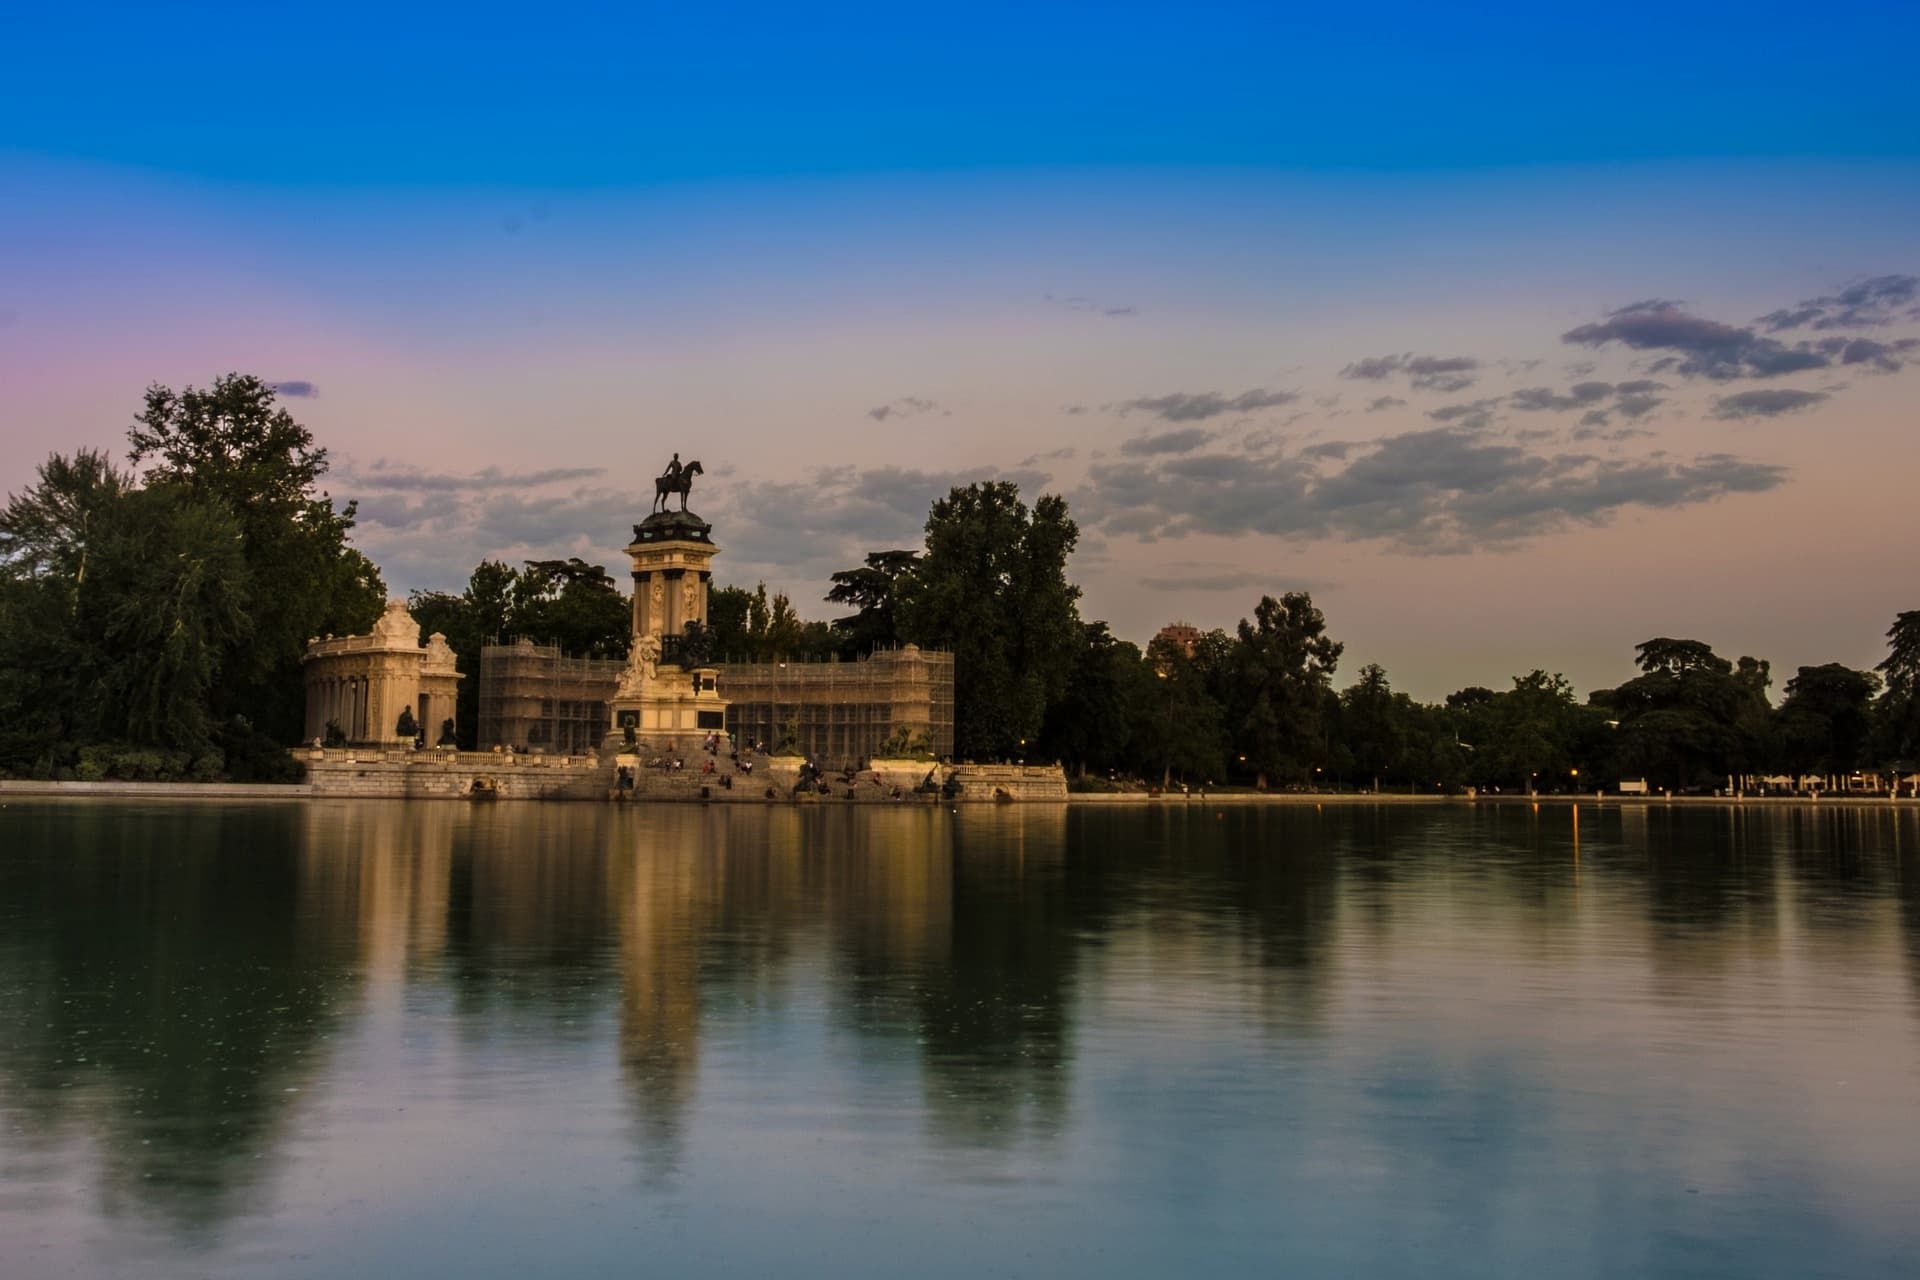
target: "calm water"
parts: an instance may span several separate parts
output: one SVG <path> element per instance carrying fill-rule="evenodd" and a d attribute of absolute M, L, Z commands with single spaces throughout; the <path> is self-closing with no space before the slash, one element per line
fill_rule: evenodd
<path fill-rule="evenodd" d="M 7 1275 L 1010 1275 L 1894 1275 L 1920 1270 L 1920 814 L 1851 809 L 1634 811 L 1550 808 L 770 810 L 572 806 L 14 803 L 0 809 L 0 1274 Z"/>

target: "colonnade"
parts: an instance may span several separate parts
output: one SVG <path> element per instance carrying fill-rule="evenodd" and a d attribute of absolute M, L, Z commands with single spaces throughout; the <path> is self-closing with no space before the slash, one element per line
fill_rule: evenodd
<path fill-rule="evenodd" d="M 371 699 L 370 681 L 360 676 L 323 677 L 308 681 L 306 739 L 325 738 L 329 722 L 338 726 L 350 742 L 364 742 L 375 736 L 368 731 Z"/>

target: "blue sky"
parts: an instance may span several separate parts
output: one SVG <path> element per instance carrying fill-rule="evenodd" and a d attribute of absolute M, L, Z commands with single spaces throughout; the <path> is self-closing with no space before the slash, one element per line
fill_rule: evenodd
<path fill-rule="evenodd" d="M 1909 158 L 1920 153 L 1910 84 L 1920 8 L 1910 4 L 1385 5 L 643 5 L 13 6 L 0 59 L 0 142 L 11 148 L 216 180 L 304 185 L 601 187 L 717 178 L 1081 166 L 1433 171 L 1522 164 L 1604 164 L 1675 158 L 1834 157 Z"/>
<path fill-rule="evenodd" d="M 146 383 L 201 383 L 236 368 L 302 388 L 295 408 L 333 452 L 335 492 L 362 501 L 359 535 L 394 589 L 457 587 L 478 558 L 582 554 L 610 564 L 668 452 L 709 463 L 699 508 L 719 525 L 723 576 L 787 587 L 815 615 L 826 575 L 871 548 L 908 542 L 944 485 L 995 474 L 1066 494 L 1081 522 L 1086 611 L 1140 641 L 1171 617 L 1229 627 L 1263 592 L 1310 586 L 1357 665 L 1376 659 L 1421 697 L 1545 665 L 1588 685 L 1618 682 L 1637 640 L 1681 632 L 1776 662 L 1875 661 L 1892 613 L 1920 606 L 1879 553 L 1919 534 L 1902 479 L 1920 463 L 1912 390 L 1920 333 L 1920 101 L 1911 93 L 1920 5 L 1281 7 L 1277 6 L 453 7 L 14 6 L 0 15 L 0 486 L 17 489 L 51 449 L 117 445 Z"/>

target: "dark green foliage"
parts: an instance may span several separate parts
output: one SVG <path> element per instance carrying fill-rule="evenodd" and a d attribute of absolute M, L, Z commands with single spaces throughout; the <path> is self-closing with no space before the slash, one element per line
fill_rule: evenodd
<path fill-rule="evenodd" d="M 1785 687 L 1785 697 L 1777 715 L 1781 763 L 1792 776 L 1845 774 L 1868 765 L 1874 698 L 1881 685 L 1876 674 L 1851 669 L 1836 663 L 1814 667 L 1801 667 Z"/>
<path fill-rule="evenodd" d="M 1105 621 L 1082 624 L 1080 644 L 1063 693 L 1049 708 L 1040 738 L 1042 754 L 1066 763 L 1077 775 L 1131 767 L 1135 713 L 1143 694 L 1143 658 L 1137 646 L 1113 637 Z"/>
<path fill-rule="evenodd" d="M 1197 661 L 1179 650 L 1152 644 L 1133 682 L 1133 741 L 1138 773 L 1166 784 L 1177 778 L 1191 783 L 1210 784 L 1227 777 L 1224 710 L 1207 688 L 1207 673 Z"/>
<path fill-rule="evenodd" d="M 573 559 L 528 562 L 522 571 L 498 561 L 484 561 L 474 568 L 464 593 L 416 592 L 409 597 L 409 611 L 425 635 L 444 634 L 463 675 L 456 700 L 455 744 L 471 750 L 477 740 L 480 649 L 522 636 L 578 656 L 624 658 L 631 633 L 631 603 L 604 568 Z"/>
<path fill-rule="evenodd" d="M 1876 668 L 1884 678 L 1885 689 L 1875 708 L 1875 730 L 1873 747 L 1876 763 L 1910 772 L 1920 768 L 1920 610 L 1901 612 L 1887 632 L 1890 653 Z"/>
<path fill-rule="evenodd" d="M 258 596 L 245 560 L 240 526 L 223 503 L 193 497 L 188 490 L 162 484 L 126 494 L 101 540 L 92 578 L 80 589 L 77 621 L 81 635 L 98 638 L 90 675 L 93 731 L 106 737 L 203 753 L 210 750 L 220 690 L 234 668 L 245 669 L 255 627 L 249 604 Z"/>
<path fill-rule="evenodd" d="M 1448 697 L 1444 714 L 1455 737 L 1450 745 L 1459 776 L 1483 789 L 1556 791 L 1579 788 L 1574 770 L 1580 768 L 1590 785 L 1598 785 L 1596 762 L 1590 753 L 1598 729 L 1604 729 L 1608 713 L 1578 705 L 1571 685 L 1562 675 L 1538 670 L 1514 678 L 1510 690 L 1497 694 L 1485 688 L 1464 689 Z M 1446 763 L 1449 757 L 1444 749 L 1436 753 L 1436 764 Z M 1436 772 L 1436 780 L 1447 781 L 1445 773 Z"/>
<path fill-rule="evenodd" d="M 573 558 L 563 561 L 528 561 L 509 591 L 510 612 L 505 624 L 512 633 L 558 647 L 567 654 L 607 658 L 625 657 L 631 634 L 631 603 L 604 568 Z"/>
<path fill-rule="evenodd" d="M 381 610 L 386 592 L 375 567 L 346 541 L 353 522 L 353 503 L 339 510 L 319 484 L 327 469 L 326 450 L 276 402 L 273 388 L 250 375 L 228 374 L 205 390 L 150 387 L 129 436 L 131 461 L 147 464 L 147 487 L 180 487 L 198 506 L 225 508 L 237 525 L 242 560 L 254 583 L 247 607 L 251 633 L 247 645 L 234 651 L 211 700 L 216 715 L 243 707 L 267 731 L 288 742 L 298 734 L 304 716 L 300 660 L 309 636 L 366 631 Z"/>
<path fill-rule="evenodd" d="M 828 602 L 856 607 L 856 613 L 831 622 L 846 656 L 857 657 L 902 643 L 897 607 L 905 584 L 918 568 L 920 552 L 898 549 L 868 553 L 863 567 L 831 574 L 832 586 L 825 597 Z"/>
<path fill-rule="evenodd" d="M 1594 698 L 1618 731 L 1612 767 L 1621 776 L 1643 776 L 1655 784 L 1680 789 L 1726 787 L 1727 781 L 1761 773 L 1776 762 L 1773 721 L 1766 693 L 1770 677 L 1766 662 L 1743 657 L 1737 665 L 1718 656 L 1702 641 L 1661 639 L 1647 641 L 1636 648 L 1642 675 Z"/>
<path fill-rule="evenodd" d="M 1042 495 L 1030 513 L 1011 482 L 987 482 L 956 489 L 934 503 L 928 520 L 926 553 L 915 572 L 900 579 L 899 632 L 904 640 L 952 650 L 955 656 L 956 751 L 964 758 L 1008 758 L 1024 752 L 1023 742 L 1038 742 L 1049 706 L 1065 694 L 1082 639 L 1076 605 L 1080 590 L 1066 579 L 1066 561 L 1079 536 L 1062 498 Z"/>
<path fill-rule="evenodd" d="M 738 587 L 719 587 L 709 591 L 709 653 L 714 661 L 728 662 L 789 660 L 806 661 L 832 657 L 840 648 L 842 639 L 824 622 L 802 620 L 785 592 L 770 593 L 763 581 L 752 592 Z"/>
<path fill-rule="evenodd" d="M 1326 764 L 1330 745 L 1324 731 L 1326 696 L 1343 646 L 1326 635 L 1324 615 L 1313 604 L 1309 593 L 1295 592 L 1278 599 L 1263 595 L 1251 620 L 1240 621 L 1234 653 L 1235 678 L 1230 706 L 1239 756 L 1243 756 L 1258 785 L 1311 782 L 1314 768 Z"/>
<path fill-rule="evenodd" d="M 0 517 L 0 771 L 61 776 L 284 780 L 299 773 L 281 748 L 301 725 L 304 692 L 299 662 L 309 635 L 365 629 L 377 614 L 385 591 L 373 566 L 345 542 L 352 511 L 337 512 L 318 486 L 326 457 L 258 380 L 230 374 L 207 391 L 150 388 L 130 436 L 133 461 L 147 465 L 139 485 L 114 469 L 103 454 L 87 450 L 48 459 L 26 491 L 12 495 Z"/>

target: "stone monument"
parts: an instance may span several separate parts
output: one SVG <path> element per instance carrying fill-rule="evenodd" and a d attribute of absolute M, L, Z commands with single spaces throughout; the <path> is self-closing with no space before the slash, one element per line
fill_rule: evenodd
<path fill-rule="evenodd" d="M 629 660 L 611 701 L 610 747 L 621 750 L 631 738 L 640 754 L 661 754 L 674 749 L 691 758 L 708 732 L 724 732 L 727 703 L 717 689 L 717 669 L 705 664 L 705 645 L 686 643 L 690 624 L 700 636 L 707 626 L 711 564 L 719 550 L 711 540 L 711 525 L 686 508 L 693 477 L 704 472 L 698 460 L 682 465 L 677 454 L 658 480 L 653 512 L 633 528 L 633 541 L 625 549 L 630 558 L 634 586 Z M 668 497 L 678 494 L 680 510 L 666 510 Z"/>

